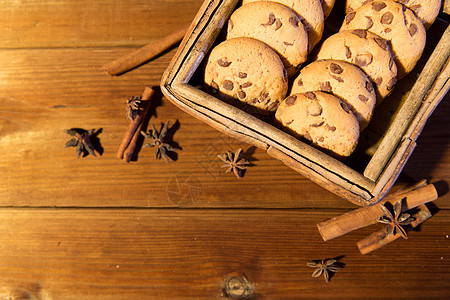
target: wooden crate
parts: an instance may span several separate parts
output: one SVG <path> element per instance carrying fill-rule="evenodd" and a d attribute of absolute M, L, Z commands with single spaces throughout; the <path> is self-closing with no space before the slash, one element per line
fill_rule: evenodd
<path fill-rule="evenodd" d="M 396 84 L 393 94 L 378 107 L 370 124 L 361 134 L 358 146 L 354 154 L 344 162 L 339 161 L 285 133 L 266 122 L 250 115 L 234 106 L 228 104 L 205 92 L 202 85 L 202 62 L 212 47 L 223 40 L 223 30 L 229 17 L 238 4 L 239 0 L 206 0 L 203 4 L 164 75 L 161 82 L 161 88 L 166 97 L 178 107 L 222 132 L 265 150 L 268 154 L 332 192 L 358 205 L 365 206 L 375 204 L 386 195 L 396 180 L 416 146 L 416 141 L 429 117 L 450 87 L 449 76 L 450 30 L 444 12 L 427 32 L 427 44 L 423 55 L 416 68 L 411 73 Z M 326 29 L 329 34 L 336 31 L 343 19 L 343 1 L 336 1 L 336 5 L 326 23 Z"/>

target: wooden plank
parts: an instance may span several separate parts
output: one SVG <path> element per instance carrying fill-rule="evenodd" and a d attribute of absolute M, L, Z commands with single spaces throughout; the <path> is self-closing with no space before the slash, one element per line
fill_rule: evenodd
<path fill-rule="evenodd" d="M 2 10 L 0 10 L 0 48 L 31 48 L 69 47 L 118 46 L 141 46 L 155 39 L 166 35 L 173 30 L 191 22 L 203 0 L 152 1 L 134 0 L 127 1 L 119 0 L 60 0 L 56 1 L 2 1 Z"/>
<path fill-rule="evenodd" d="M 431 118 L 419 139 L 417 147 L 394 189 L 427 177 L 440 183 L 441 198 L 435 201 L 437 213 L 407 240 L 400 240 L 367 256 L 361 256 L 355 243 L 379 228 L 375 225 L 326 243 L 322 241 L 315 224 L 354 208 L 350 203 L 328 192 L 258 149 L 227 136 L 180 110 L 162 96 L 157 97 L 151 123 L 178 122 L 172 139 L 182 147 L 176 162 L 154 161 L 152 148 L 140 151 L 138 161 L 126 165 L 114 157 L 127 124 L 124 103 L 128 97 L 142 92 L 146 86 L 159 85 L 161 76 L 174 53 L 173 49 L 149 63 L 120 77 L 110 77 L 101 69 L 104 64 L 191 21 L 203 0 L 142 1 L 102 0 L 14 1 L 6 0 L 0 12 L 0 205 L 0 299 L 206 299 L 223 298 L 223 284 L 232 277 L 245 278 L 257 298 L 363 298 L 373 294 L 385 298 L 446 298 L 449 290 L 448 236 L 450 199 L 448 188 L 450 164 L 447 123 L 450 105 L 448 94 Z M 62 130 L 70 127 L 103 128 L 99 136 L 104 152 L 96 158 L 90 156 L 76 160 L 74 149 L 64 149 L 64 143 L 70 138 Z M 253 165 L 241 180 L 223 172 L 216 154 L 244 147 L 246 157 Z M 305 266 L 308 260 L 342 255 L 346 267 L 327 284 L 321 279 L 310 278 L 313 270 Z"/>
<path fill-rule="evenodd" d="M 109 77 L 101 68 L 104 64 L 129 52 L 131 44 L 120 40 L 120 31 L 114 37 L 122 47 L 95 47 L 91 45 L 104 45 L 104 35 L 95 35 L 78 43 L 67 36 L 72 34 L 74 21 L 70 18 L 60 24 L 53 20 L 65 9 L 61 5 L 70 3 L 73 19 L 89 13 L 99 14 L 98 19 L 111 18 L 112 14 L 119 16 L 133 7 L 154 6 L 162 7 L 188 5 L 186 1 L 142 2 L 131 1 L 126 5 L 112 0 L 110 5 L 99 6 L 91 1 L 73 3 L 63 0 L 50 2 L 41 1 L 43 18 L 52 13 L 52 30 L 48 25 L 34 35 L 23 29 L 38 15 L 39 5 L 33 2 L 8 1 L 9 9 L 2 10 L 0 14 L 9 14 L 6 19 L 0 17 L 0 22 L 13 22 L 10 33 L 3 32 L 2 39 L 12 41 L 18 37 L 17 44 L 3 47 L 0 51 L 0 150 L 2 154 L 0 161 L 0 206 L 155 207 L 251 207 L 308 208 L 323 207 L 352 208 L 351 204 L 326 191 L 270 157 L 266 153 L 222 134 L 173 106 L 165 99 L 157 100 L 156 114 L 151 121 L 155 123 L 178 120 L 180 125 L 173 138 L 182 147 L 177 162 L 168 164 L 154 160 L 151 148 L 141 152 L 137 163 L 126 165 L 115 159 L 114 155 L 126 126 L 124 102 L 127 97 L 141 93 L 146 85 L 159 85 L 161 76 L 174 52 L 173 50 L 149 63 L 118 78 Z M 428 175 L 435 180 L 448 179 L 448 145 L 441 142 L 449 136 L 444 125 L 432 129 L 428 148 L 421 153 L 417 169 L 410 168 L 413 176 L 402 176 L 400 183 L 413 183 Z M 69 127 L 103 128 L 99 137 L 105 152 L 99 158 L 88 157 L 76 160 L 73 149 L 64 149 L 63 145 L 70 138 L 61 131 Z M 243 179 L 238 180 L 231 174 L 224 174 L 216 155 L 227 150 L 234 150 L 240 147 L 246 149 L 246 156 L 255 166 L 250 168 Z M 171 22 L 147 32 L 152 38 L 178 27 L 171 16 Z M 100 29 L 108 23 L 87 17 L 84 30 L 98 25 Z M 442 195 L 441 206 L 450 207 L 450 195 Z M 64 45 L 47 44 L 51 31 L 54 42 L 64 38 Z M 441 114 L 437 123 L 446 124 L 446 114 Z M 424 164 L 426 172 L 423 177 L 420 173 Z M 445 99 L 443 110 L 448 112 Z M 75 48 L 90 44 L 88 48 Z M 7 30 L 7 23 L 0 30 Z M 189 10 L 182 10 L 181 15 Z"/>
<path fill-rule="evenodd" d="M 362 256 L 356 246 L 357 241 L 380 228 L 375 225 L 325 243 L 321 239 L 314 224 L 337 213 L 329 211 L 314 212 L 269 210 L 192 210 L 60 209 L 0 209 L 0 260 L 0 296 L 7 299 L 12 292 L 31 295 L 36 299 L 130 299 L 134 298 L 157 299 L 220 299 L 224 282 L 232 276 L 245 277 L 253 286 L 253 293 L 263 298 L 292 299 L 322 297 L 345 298 L 365 298 L 368 294 L 382 298 L 446 298 L 450 289 L 450 264 L 448 249 L 450 242 L 448 234 L 450 211 L 440 211 L 420 227 L 420 231 L 410 232 L 408 241 L 401 239 L 368 255 Z M 340 261 L 346 266 L 327 283 L 321 278 L 311 278 L 312 269 L 305 265 L 309 260 L 340 256 Z"/>

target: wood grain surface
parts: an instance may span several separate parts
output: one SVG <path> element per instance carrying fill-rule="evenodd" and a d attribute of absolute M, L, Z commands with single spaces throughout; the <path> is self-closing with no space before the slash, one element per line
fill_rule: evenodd
<path fill-rule="evenodd" d="M 375 225 L 328 242 L 322 241 L 316 227 L 317 223 L 355 208 L 351 203 L 334 195 L 290 169 L 261 150 L 226 136 L 178 109 L 160 94 L 154 100 L 150 122 L 159 129 L 162 123 L 170 120 L 172 141 L 180 148 L 174 161 L 155 160 L 153 148 L 143 148 L 135 161 L 128 164 L 114 157 L 127 125 L 125 106 L 128 97 L 141 94 L 146 86 L 158 86 L 163 72 L 175 52 L 173 48 L 146 64 L 118 77 L 109 76 L 103 69 L 103 65 L 165 35 L 191 21 L 203 2 L 178 0 L 156 1 L 122 0 L 96 1 L 92 0 L 20 1 L 0 1 L 0 299 L 212 299 L 226 297 L 222 288 L 229 278 L 245 278 L 255 298 L 273 299 L 324 298 L 330 297 L 443 298 L 450 295 L 450 221 L 449 208 L 450 153 L 448 123 L 450 111 L 449 94 L 445 97 L 427 123 L 416 148 L 393 189 L 427 178 L 436 185 L 441 197 L 432 204 L 433 217 L 409 234 L 409 240 L 399 240 L 371 254 L 362 256 L 356 246 L 356 242 L 378 229 Z M 78 128 L 101 130 L 98 136 L 102 149 L 95 158 L 91 155 L 77 159 L 74 148 L 64 148 L 65 142 L 71 138 L 63 129 Z M 223 170 L 217 154 L 244 148 L 244 156 L 252 165 L 240 180 Z M 311 278 L 312 270 L 305 265 L 308 260 L 338 256 L 345 267 L 327 283 L 321 278 Z"/>
<path fill-rule="evenodd" d="M 231 277 L 246 278 L 252 285 L 252 291 L 256 297 L 270 299 L 321 298 L 365 298 L 376 292 L 376 298 L 415 298 L 420 295 L 429 298 L 445 298 L 450 288 L 448 269 L 450 265 L 448 256 L 449 232 L 444 229 L 450 216 L 448 211 L 441 212 L 422 225 L 420 231 L 410 233 L 408 241 L 401 239 L 371 254 L 362 256 L 356 246 L 356 242 L 380 227 L 374 225 L 331 242 L 322 242 L 314 224 L 335 214 L 329 210 L 317 211 L 297 211 L 240 209 L 236 210 L 159 209 L 153 210 L 130 209 L 0 209 L 0 216 L 4 223 L 0 228 L 1 259 L 0 270 L 2 277 L 1 282 L 12 290 L 25 290 L 37 298 L 50 299 L 221 299 L 223 284 Z M 337 256 L 345 266 L 326 283 L 323 278 L 311 278 L 313 270 L 305 265 L 308 260 Z"/>

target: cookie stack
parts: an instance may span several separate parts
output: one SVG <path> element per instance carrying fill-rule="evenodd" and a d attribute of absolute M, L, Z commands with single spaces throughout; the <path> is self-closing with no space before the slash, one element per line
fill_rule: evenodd
<path fill-rule="evenodd" d="M 391 0 L 383 1 L 366 1 L 366 3 L 346 15 L 345 19 L 341 28 L 340 32 L 356 29 L 361 29 L 369 31 L 388 41 L 390 45 L 398 71 L 398 79 L 402 78 L 414 68 L 424 49 L 426 40 L 426 33 L 425 28 L 421 21 L 412 10 L 401 3 Z"/>
<path fill-rule="evenodd" d="M 319 47 L 312 63 L 303 66 L 312 50 L 321 40 L 324 28 L 324 22 L 334 5 L 334 0 L 283 0 L 269 1 L 243 0 L 242 5 L 233 12 L 228 21 L 226 40 L 213 48 L 206 63 L 204 80 L 211 93 L 224 100 L 242 104 L 261 113 L 275 113 L 275 125 L 296 137 L 303 140 L 337 158 L 347 158 L 355 149 L 361 132 L 370 122 L 375 107 L 392 92 L 397 79 L 402 78 L 414 68 L 424 49 L 426 38 L 425 28 L 430 26 L 440 9 L 440 1 L 403 0 L 399 1 L 347 0 L 346 7 L 347 12 L 340 31 L 326 39 Z"/>

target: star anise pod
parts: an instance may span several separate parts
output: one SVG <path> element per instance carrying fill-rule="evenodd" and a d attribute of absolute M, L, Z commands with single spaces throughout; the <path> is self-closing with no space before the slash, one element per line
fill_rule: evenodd
<path fill-rule="evenodd" d="M 148 147 L 155 147 L 155 159 L 165 158 L 164 159 L 167 164 L 169 162 L 168 151 L 176 152 L 178 150 L 164 141 L 168 131 L 169 121 L 162 126 L 159 134 L 153 123 L 152 125 L 152 129 L 150 133 L 146 133 L 142 130 L 141 133 L 144 137 L 150 140 L 150 142 L 144 145 L 143 148 Z"/>
<path fill-rule="evenodd" d="M 126 116 L 128 120 L 134 121 L 137 115 L 140 108 L 142 96 L 132 96 L 127 100 L 127 104 L 126 109 L 127 111 Z"/>
<path fill-rule="evenodd" d="M 410 224 L 416 219 L 413 217 L 411 217 L 409 213 L 405 213 L 401 214 L 402 205 L 403 199 L 395 203 L 393 209 L 394 207 L 394 214 L 392 214 L 390 210 L 383 204 L 381 204 L 381 209 L 383 214 L 378 220 L 378 222 L 388 225 L 386 227 L 386 235 L 388 238 L 396 232 L 398 232 L 402 237 L 406 239 L 408 238 L 405 229 L 401 226 L 405 226 Z"/>
<path fill-rule="evenodd" d="M 249 162 L 243 158 L 241 156 L 243 151 L 240 147 L 235 153 L 230 152 L 232 151 L 227 151 L 227 153 L 218 155 L 218 157 L 225 163 L 220 167 L 227 168 L 226 173 L 233 171 L 235 175 L 239 178 L 243 177 L 243 174 L 244 170 L 248 168 Z"/>
<path fill-rule="evenodd" d="M 65 133 L 75 137 L 66 142 L 65 147 L 76 147 L 76 154 L 78 158 L 84 153 L 88 153 L 94 156 L 96 156 L 95 152 L 95 148 L 92 142 L 91 138 L 95 132 L 95 128 L 88 131 L 80 129 L 68 129 L 64 131 Z"/>
<path fill-rule="evenodd" d="M 342 268 L 342 264 L 339 264 L 336 259 L 326 259 L 322 260 L 313 260 L 307 263 L 307 266 L 311 267 L 316 268 L 313 273 L 311 277 L 318 277 L 322 275 L 324 276 L 326 282 L 329 282 L 330 278 L 330 272 L 337 272 Z"/>

